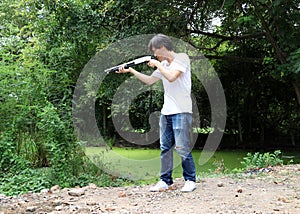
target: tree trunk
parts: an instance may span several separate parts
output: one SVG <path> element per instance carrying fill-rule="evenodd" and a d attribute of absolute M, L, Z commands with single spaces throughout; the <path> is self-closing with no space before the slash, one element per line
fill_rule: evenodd
<path fill-rule="evenodd" d="M 243 133 L 242 127 L 241 120 L 239 117 L 238 122 L 238 128 L 239 132 L 238 130 L 239 137 L 238 141 L 241 143 L 243 143 L 243 135 L 242 131 Z"/>
<path fill-rule="evenodd" d="M 261 145 L 260 146 L 264 144 L 265 140 L 265 130 L 264 126 L 262 122 L 260 122 L 261 129 L 260 130 L 260 143 Z"/>
<path fill-rule="evenodd" d="M 292 81 L 292 83 L 294 87 L 297 97 L 299 105 L 300 105 L 300 84 L 295 80 L 296 81 Z"/>
<path fill-rule="evenodd" d="M 106 107 L 103 103 L 102 108 L 102 122 L 103 130 L 106 130 L 107 126 L 106 125 L 107 116 L 106 115 Z"/>
<path fill-rule="evenodd" d="M 295 137 L 294 133 L 290 133 L 291 138 L 291 142 L 293 146 L 296 146 Z"/>

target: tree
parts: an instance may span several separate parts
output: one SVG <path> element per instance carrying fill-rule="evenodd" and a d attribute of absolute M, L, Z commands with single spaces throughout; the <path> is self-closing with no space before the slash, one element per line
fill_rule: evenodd
<path fill-rule="evenodd" d="M 296 106 L 292 103 L 299 101 L 299 5 L 296 0 L 257 0 L 251 1 L 231 0 L 201 1 L 189 0 L 146 0 L 142 2 L 137 0 L 89 0 L 37 1 L 33 0 L 23 1 L 14 1 L 2 0 L 0 8 L 6 13 L 1 13 L 1 43 L 0 49 L 3 71 L 18 69 L 26 71 L 36 87 L 26 88 L 38 94 L 43 92 L 43 96 L 29 97 L 29 91 L 24 94 L 28 103 L 39 102 L 42 108 L 50 103 L 56 107 L 61 118 L 70 120 L 70 110 L 72 95 L 78 76 L 91 57 L 111 44 L 119 40 L 135 35 L 153 33 L 164 33 L 182 39 L 191 44 L 205 55 L 214 66 L 224 84 L 228 100 L 230 129 L 244 130 L 244 140 L 258 134 L 250 131 L 272 128 L 271 122 L 274 118 L 270 116 L 272 112 L 278 111 L 279 125 L 288 134 L 289 125 L 296 124 L 299 117 Z M 110 119 L 111 100 L 116 89 L 128 76 L 108 76 L 98 92 L 96 104 L 98 108 L 96 114 L 100 116 L 98 123 L 105 128 L 105 132 L 114 135 L 115 131 Z M 151 113 L 147 108 L 160 101 L 161 97 L 144 94 L 136 99 L 131 109 L 131 114 L 136 121 L 136 126 L 146 126 L 141 128 L 147 131 L 146 114 Z M 199 105 L 208 106 L 204 89 L 196 83 L 193 87 L 197 92 Z M 285 97 L 279 98 L 283 94 L 275 87 L 279 87 L 288 94 L 292 90 L 296 90 L 296 96 L 291 99 Z M 2 107 L 7 112 L 19 112 L 11 107 L 15 101 L 11 98 L 11 103 Z M 210 113 L 208 108 L 201 112 L 204 118 L 210 118 Z M 8 79 L 7 75 L 3 80 L 12 81 L 15 77 L 11 72 Z M 284 109 L 292 109 L 291 115 L 287 115 Z M 246 109 L 248 104 L 254 107 L 250 110 Z M 1 103 L 4 98 L 4 91 L 0 98 Z M 33 80 L 41 80 L 40 85 Z M 219 20 L 219 24 L 214 23 Z"/>
<path fill-rule="evenodd" d="M 200 43 L 193 43 L 201 50 L 215 52 L 215 55 L 207 55 L 208 58 L 212 58 L 232 60 L 249 61 L 259 63 L 263 62 L 275 67 L 276 72 L 272 73 L 282 80 L 291 82 L 295 90 L 300 105 L 300 94 L 299 81 L 300 77 L 299 70 L 299 52 L 300 40 L 299 21 L 300 23 L 299 2 L 296 0 L 289 1 L 285 0 L 256 0 L 252 1 L 230 0 L 221 1 L 187 1 L 190 3 L 185 7 L 189 8 L 188 19 L 189 26 L 187 32 L 192 33 L 194 38 L 203 37 Z M 246 40 L 259 42 L 257 48 L 264 50 L 264 54 L 260 56 L 253 55 L 253 57 L 245 56 L 241 58 L 234 56 L 222 55 L 222 53 L 218 52 L 218 48 L 223 44 L 234 46 L 238 46 Z M 211 30 L 212 21 L 217 16 L 221 22 L 221 26 Z M 204 46 L 209 37 L 216 40 L 209 40 L 208 45 Z M 219 7 L 223 3 L 223 7 Z"/>

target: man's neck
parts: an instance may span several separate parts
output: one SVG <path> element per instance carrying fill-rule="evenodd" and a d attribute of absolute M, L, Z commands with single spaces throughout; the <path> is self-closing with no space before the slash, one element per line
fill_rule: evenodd
<path fill-rule="evenodd" d="M 173 51 L 169 51 L 166 57 L 166 59 L 169 65 L 170 64 L 172 64 L 170 63 L 174 60 L 176 53 Z"/>

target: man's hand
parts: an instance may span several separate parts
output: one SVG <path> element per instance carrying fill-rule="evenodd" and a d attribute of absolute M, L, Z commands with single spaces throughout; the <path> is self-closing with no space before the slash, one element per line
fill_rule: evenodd
<path fill-rule="evenodd" d="M 157 67 L 161 64 L 158 60 L 152 59 L 148 61 L 150 62 L 147 63 L 148 66 L 153 67 L 151 68 Z"/>
<path fill-rule="evenodd" d="M 120 66 L 118 71 L 115 73 L 125 73 L 132 72 L 132 68 L 130 67 L 127 69 L 124 68 L 124 66 Z"/>

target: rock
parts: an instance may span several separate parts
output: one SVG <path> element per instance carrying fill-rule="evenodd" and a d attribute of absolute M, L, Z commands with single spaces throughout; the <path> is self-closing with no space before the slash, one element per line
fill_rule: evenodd
<path fill-rule="evenodd" d="M 92 189 L 96 189 L 97 188 L 96 184 L 90 183 L 89 183 L 88 187 Z"/>
<path fill-rule="evenodd" d="M 56 206 L 55 209 L 57 211 L 61 211 L 63 208 L 63 206 Z"/>
<path fill-rule="evenodd" d="M 112 207 L 108 207 L 104 209 L 107 210 L 105 211 L 111 212 L 116 210 L 117 209 Z"/>
<path fill-rule="evenodd" d="M 85 190 L 80 188 L 76 189 L 72 189 L 67 193 L 71 196 L 76 196 L 77 197 L 81 196 L 85 194 Z"/>
<path fill-rule="evenodd" d="M 97 202 L 95 201 L 88 201 L 85 203 L 89 206 L 93 206 L 97 205 Z"/>
<path fill-rule="evenodd" d="M 27 203 L 23 200 L 20 201 L 19 202 L 18 200 L 17 205 L 21 207 L 26 206 Z"/>
<path fill-rule="evenodd" d="M 90 214 L 91 213 L 90 209 L 86 208 L 80 208 L 73 213 L 75 214 Z"/>
<path fill-rule="evenodd" d="M 53 193 L 61 191 L 60 190 L 60 189 L 59 185 L 56 185 L 52 187 L 51 186 L 50 191 Z"/>
<path fill-rule="evenodd" d="M 42 189 L 40 192 L 40 193 L 45 194 L 49 192 L 49 189 Z"/>
<path fill-rule="evenodd" d="M 65 192 L 67 192 L 71 189 L 68 188 L 64 188 L 60 191 Z"/>
<path fill-rule="evenodd" d="M 223 187 L 224 185 L 225 184 L 221 182 L 216 185 L 219 187 Z"/>
<path fill-rule="evenodd" d="M 278 197 L 278 201 L 280 201 L 285 203 L 289 203 L 291 202 L 284 197 L 280 197 L 279 199 Z"/>
<path fill-rule="evenodd" d="M 160 187 L 159 192 L 166 192 L 166 189 L 165 188 L 161 188 Z"/>
<path fill-rule="evenodd" d="M 238 193 L 242 193 L 243 191 L 243 190 L 240 186 L 237 191 Z"/>
<path fill-rule="evenodd" d="M 36 206 L 31 206 L 26 208 L 26 212 L 35 212 L 37 208 Z"/>
<path fill-rule="evenodd" d="M 123 191 L 119 193 L 118 196 L 121 197 L 126 197 L 127 195 L 125 191 Z"/>
<path fill-rule="evenodd" d="M 70 198 L 68 203 L 71 203 L 79 201 L 78 200 L 78 198 Z"/>
<path fill-rule="evenodd" d="M 54 200 L 52 203 L 53 206 L 60 206 L 63 202 L 60 200 Z"/>
<path fill-rule="evenodd" d="M 172 191 L 177 189 L 177 186 L 174 184 L 173 184 L 169 186 L 169 190 L 171 190 Z"/>

